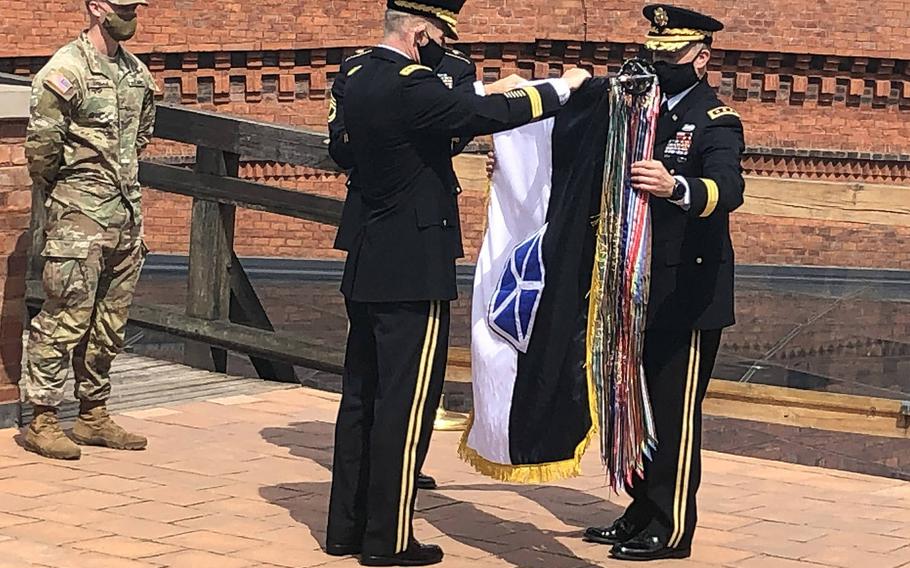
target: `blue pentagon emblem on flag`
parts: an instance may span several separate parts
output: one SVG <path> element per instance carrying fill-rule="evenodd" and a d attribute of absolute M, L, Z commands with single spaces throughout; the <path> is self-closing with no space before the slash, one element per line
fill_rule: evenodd
<path fill-rule="evenodd" d="M 545 271 L 542 244 L 548 226 L 547 224 L 514 248 L 504 268 L 489 307 L 487 321 L 492 329 L 522 353 L 527 352 L 545 282 Z"/>

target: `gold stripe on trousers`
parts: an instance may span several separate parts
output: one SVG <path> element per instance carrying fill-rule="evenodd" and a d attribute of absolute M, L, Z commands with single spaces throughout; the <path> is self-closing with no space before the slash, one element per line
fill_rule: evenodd
<path fill-rule="evenodd" d="M 431 300 L 425 335 L 406 435 L 402 467 L 398 522 L 398 534 L 396 546 L 396 554 L 406 550 L 409 543 L 412 511 L 409 505 L 413 497 L 415 488 L 417 448 L 423 423 L 423 416 L 430 383 L 437 345 L 440 323 L 441 302 Z"/>
<path fill-rule="evenodd" d="M 694 436 L 694 425 L 695 407 L 697 398 L 700 361 L 700 351 L 701 331 L 693 330 L 691 339 L 685 391 L 678 464 L 673 511 L 673 532 L 668 543 L 670 548 L 678 546 L 682 539 L 685 529 Z"/>

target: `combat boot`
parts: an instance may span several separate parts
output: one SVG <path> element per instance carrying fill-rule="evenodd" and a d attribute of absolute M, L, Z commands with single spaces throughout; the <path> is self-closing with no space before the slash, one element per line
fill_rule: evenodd
<path fill-rule="evenodd" d="M 101 446 L 113 449 L 130 450 L 144 450 L 147 446 L 147 441 L 145 437 L 130 433 L 115 423 L 110 416 L 104 403 L 90 402 L 82 402 L 79 415 L 72 431 L 72 436 L 76 443 L 83 445 Z"/>
<path fill-rule="evenodd" d="M 65 434 L 60 426 L 55 407 L 35 406 L 33 419 L 26 431 L 23 441 L 24 447 L 28 450 L 48 458 L 63 460 L 78 460 L 81 456 L 81 449 Z"/>

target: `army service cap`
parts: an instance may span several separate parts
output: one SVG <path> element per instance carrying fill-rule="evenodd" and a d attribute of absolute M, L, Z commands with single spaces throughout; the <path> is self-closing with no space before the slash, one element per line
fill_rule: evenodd
<path fill-rule="evenodd" d="M 442 23 L 448 37 L 458 40 L 457 23 L 458 15 L 466 0 L 421 0 L 417 1 L 405 0 L 387 0 L 387 8 L 392 10 L 435 18 Z"/>
<path fill-rule="evenodd" d="M 646 6 L 643 10 L 643 14 L 651 23 L 651 27 L 645 41 L 645 47 L 652 51 L 678 51 L 693 42 L 702 42 L 711 45 L 714 33 L 723 29 L 724 25 L 714 18 L 688 9 L 665 4 L 653 4 Z"/>

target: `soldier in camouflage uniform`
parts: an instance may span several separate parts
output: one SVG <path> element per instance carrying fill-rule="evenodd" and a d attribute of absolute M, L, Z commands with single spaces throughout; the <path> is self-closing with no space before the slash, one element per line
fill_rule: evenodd
<path fill-rule="evenodd" d="M 146 253 L 142 238 L 141 194 L 138 179 L 138 155 L 149 143 L 153 129 L 155 84 L 148 68 L 119 44 L 135 34 L 137 4 L 148 5 L 146 0 L 87 0 L 92 25 L 79 38 L 60 49 L 34 79 L 30 121 L 26 145 L 33 190 L 44 197 L 47 211 L 44 283 L 46 299 L 42 312 L 31 321 L 23 394 L 34 407 L 34 417 L 23 439 L 27 449 L 55 459 L 78 459 L 81 453 L 78 444 L 137 450 L 146 448 L 146 438 L 125 431 L 111 420 L 105 405 L 111 390 L 109 376 L 112 360 L 122 349 L 129 308 Z M 71 359 L 81 411 L 69 439 L 58 425 L 56 410 L 64 396 L 64 384 Z"/>

